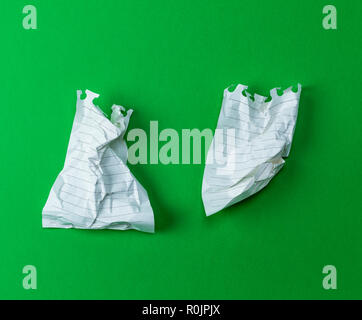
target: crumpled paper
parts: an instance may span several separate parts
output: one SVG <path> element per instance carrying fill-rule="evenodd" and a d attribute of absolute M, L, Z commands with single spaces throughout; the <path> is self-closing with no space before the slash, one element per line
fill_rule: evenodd
<path fill-rule="evenodd" d="M 154 218 L 147 192 L 132 174 L 126 164 L 127 160 L 127 148 L 124 137 L 133 110 L 129 110 L 124 117 L 123 113 L 125 109 L 121 106 L 113 105 L 111 119 L 110 121 L 99 108 L 93 104 L 93 99 L 100 96 L 86 89 L 86 97 L 83 101 L 80 97 L 83 91 L 77 90 L 77 97 L 76 112 L 69 143 L 64 167 L 58 176 L 51 190 L 42 214 L 42 223 L 45 228 L 111 229 L 121 230 L 134 229 L 146 232 L 154 232 Z"/>
<path fill-rule="evenodd" d="M 202 186 L 202 197 L 206 215 L 211 215 L 244 199 L 254 194 L 266 186 L 269 182 L 279 171 L 286 161 L 282 158 L 289 155 L 297 118 L 301 87 L 298 83 L 298 92 L 293 92 L 291 87 L 285 90 L 280 97 L 277 93 L 277 87 L 270 91 L 271 98 L 269 102 L 266 97 L 256 94 L 252 97 L 246 90 L 247 86 L 239 84 L 234 91 L 230 93 L 229 88 L 224 90 L 222 106 L 213 140 L 208 151 L 205 167 Z"/>

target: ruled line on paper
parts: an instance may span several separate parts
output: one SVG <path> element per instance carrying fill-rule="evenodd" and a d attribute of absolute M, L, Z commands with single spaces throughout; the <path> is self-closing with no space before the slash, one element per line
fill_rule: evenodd
<path fill-rule="evenodd" d="M 247 121 L 242 120 L 226 115 L 225 118 L 228 119 L 234 120 L 234 121 L 246 123 L 249 125 L 251 125 L 263 130 L 267 129 L 266 133 L 277 132 L 282 132 L 279 130 L 270 130 L 269 128 L 273 126 L 273 125 L 278 126 L 276 125 L 286 124 L 283 122 L 284 123 L 270 122 L 270 121 L 264 126 L 258 126 L 254 124 Z M 257 134 L 259 135 L 264 132 L 256 132 L 249 130 L 245 130 L 244 127 L 239 127 L 241 126 L 233 128 L 236 130 L 239 130 L 239 132 L 243 132 L 251 134 Z"/>
<path fill-rule="evenodd" d="M 105 209 L 112 209 L 121 208 L 125 207 L 130 206 L 129 204 L 119 205 L 114 206 L 113 203 L 123 203 L 122 198 L 118 198 L 110 199 L 109 197 L 108 202 L 112 202 L 112 206 L 109 206 L 105 207 L 102 205 L 101 206 L 100 208 Z M 73 197 L 79 199 L 88 203 L 89 202 L 95 205 L 98 204 L 104 204 L 104 203 L 108 201 L 98 201 L 87 198 L 82 197 L 77 195 L 71 194 L 65 191 L 62 191 L 63 193 L 70 194 L 70 197 Z M 72 199 L 66 198 L 68 199 L 60 198 L 61 202 L 62 201 L 69 204 L 88 210 L 89 208 L 90 207 L 79 206 L 79 203 L 72 202 L 68 202 Z M 98 209 L 94 209 L 94 210 L 97 210 Z M 89 209 L 91 210 L 93 210 L 93 209 Z"/>
<path fill-rule="evenodd" d="M 75 211 L 70 211 L 60 207 L 55 206 L 51 206 L 54 208 L 60 210 L 58 211 L 66 212 L 70 214 L 78 216 L 85 219 L 92 220 L 94 220 L 90 217 L 88 216 L 78 215 L 80 214 L 73 212 Z M 107 219 L 117 217 L 119 217 L 119 215 L 104 215 L 104 213 L 102 213 L 102 218 Z M 132 211 L 128 211 L 126 212 L 122 212 L 122 216 L 131 215 L 135 213 Z M 97 221 L 101 223 L 104 222 L 106 223 L 106 221 L 98 220 L 97 218 Z"/>
<path fill-rule="evenodd" d="M 249 113 L 242 111 L 243 110 L 239 108 L 235 108 L 231 106 L 231 107 L 226 108 L 228 112 L 229 110 L 234 111 L 240 114 L 246 115 L 249 118 L 259 120 L 266 120 L 278 115 L 278 114 L 282 112 L 283 111 L 279 111 L 274 113 L 269 113 L 268 116 L 266 114 L 264 117 L 260 117 L 256 116 L 251 113 Z M 294 114 L 287 114 L 282 116 L 287 117 L 295 118 L 298 115 Z M 297 107 L 295 106 L 292 107 L 296 110 L 297 110 Z"/>
<path fill-rule="evenodd" d="M 88 193 L 105 194 L 106 196 L 108 195 L 112 195 L 120 193 L 120 194 L 133 192 L 133 190 L 129 190 L 119 191 L 110 192 L 95 190 L 86 189 L 77 185 L 70 184 L 69 182 L 64 182 L 63 187 L 69 186 L 72 188 L 78 189 Z M 97 189 L 97 186 L 100 186 L 98 185 L 96 185 L 95 189 Z"/>
<path fill-rule="evenodd" d="M 257 111 L 262 112 L 263 110 L 258 109 L 253 106 L 253 105 L 255 102 L 256 101 L 252 101 L 248 103 L 243 101 L 232 98 L 229 98 L 229 100 L 241 103 L 242 104 L 246 105 L 251 108 Z M 294 101 L 298 102 L 300 100 L 298 99 L 289 99 L 291 100 L 286 100 L 282 101 L 279 103 L 275 104 L 271 104 L 268 110 L 270 110 L 275 107 L 281 105 L 285 103 L 294 102 Z M 268 102 L 264 102 L 261 104 L 267 104 L 273 102 L 273 100 L 272 100 Z"/>

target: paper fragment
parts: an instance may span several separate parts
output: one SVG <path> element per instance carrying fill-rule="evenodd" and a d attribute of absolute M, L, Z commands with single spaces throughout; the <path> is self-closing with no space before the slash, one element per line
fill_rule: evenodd
<path fill-rule="evenodd" d="M 298 92 L 293 92 L 291 87 L 285 90 L 280 97 L 277 93 L 277 88 L 270 90 L 271 100 L 266 102 L 267 97 L 255 94 L 254 98 L 246 90 L 247 86 L 239 84 L 234 91 L 230 92 L 228 88 L 224 90 L 224 96 L 215 134 L 208 153 L 204 172 L 202 188 L 202 197 L 206 214 L 211 215 L 244 199 L 254 194 L 266 186 L 269 182 L 279 171 L 283 166 L 285 161 L 283 158 L 289 155 L 297 117 L 301 87 L 298 83 Z"/>
<path fill-rule="evenodd" d="M 83 101 L 80 97 L 82 92 L 78 90 L 76 112 L 69 143 L 64 167 L 58 176 L 51 190 L 43 212 L 42 227 L 49 228 L 109 229 L 121 230 L 134 229 L 147 232 L 154 232 L 154 220 L 153 213 L 146 190 L 142 186 L 132 174 L 126 164 L 127 160 L 127 147 L 123 137 L 128 126 L 132 110 L 128 110 L 125 116 L 121 112 L 126 110 L 121 106 L 113 105 L 111 119 L 110 121 L 99 108 L 93 104 L 93 99 L 100 96 L 86 89 L 86 97 Z"/>

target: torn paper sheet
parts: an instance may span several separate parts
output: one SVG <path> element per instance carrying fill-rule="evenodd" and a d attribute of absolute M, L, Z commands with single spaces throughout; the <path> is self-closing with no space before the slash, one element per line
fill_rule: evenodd
<path fill-rule="evenodd" d="M 208 153 L 204 172 L 202 188 L 202 198 L 207 216 L 213 214 L 254 194 L 267 185 L 283 166 L 284 162 L 283 158 L 289 155 L 297 117 L 301 87 L 299 83 L 297 92 L 293 92 L 291 88 L 286 89 L 280 97 L 277 93 L 277 88 L 270 90 L 271 100 L 266 97 L 255 94 L 253 98 L 246 90 L 249 87 L 239 84 L 234 91 L 230 92 L 228 88 L 224 90 L 224 96 L 215 134 Z"/>
<path fill-rule="evenodd" d="M 154 222 L 153 211 L 146 191 L 132 174 L 126 164 L 127 160 L 127 147 L 123 137 L 128 126 L 132 110 L 128 110 L 127 114 L 123 116 L 124 107 L 112 105 L 111 121 L 107 118 L 99 108 L 93 104 L 93 99 L 100 96 L 86 89 L 86 97 L 83 101 L 80 97 L 82 92 L 77 90 L 77 101 L 76 112 L 69 143 L 64 167 L 58 176 L 51 190 L 43 212 L 43 227 L 56 228 L 105 229 L 127 230 L 132 229 L 148 232 L 154 232 Z"/>

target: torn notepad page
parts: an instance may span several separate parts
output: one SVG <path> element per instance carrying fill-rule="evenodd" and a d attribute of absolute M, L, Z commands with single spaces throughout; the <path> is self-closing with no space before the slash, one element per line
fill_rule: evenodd
<path fill-rule="evenodd" d="M 112 105 L 111 121 L 107 118 L 99 108 L 93 104 L 93 99 L 100 96 L 86 89 L 86 97 L 83 101 L 80 97 L 82 92 L 77 90 L 77 106 L 64 167 L 58 176 L 51 190 L 43 212 L 43 227 L 56 228 L 105 229 L 127 230 L 132 229 L 148 232 L 154 232 L 154 222 L 153 211 L 146 191 L 132 174 L 126 164 L 127 160 L 127 147 L 123 137 L 128 126 L 132 110 L 128 110 L 127 114 L 123 116 L 124 107 Z"/>
<path fill-rule="evenodd" d="M 247 86 L 239 84 L 233 92 L 225 88 L 223 100 L 216 131 L 207 156 L 202 187 L 202 196 L 206 214 L 211 215 L 252 195 L 266 186 L 282 167 L 284 163 L 283 157 L 288 157 L 296 123 L 301 87 L 299 83 L 297 92 L 293 92 L 291 88 L 286 89 L 280 97 L 277 93 L 277 88 L 271 90 L 271 100 L 266 102 L 267 98 L 256 94 L 252 97 L 246 90 Z M 246 96 L 242 95 L 244 91 Z"/>

